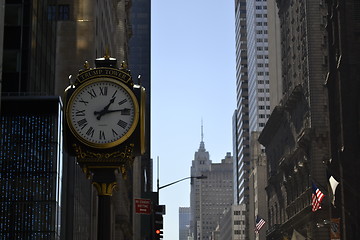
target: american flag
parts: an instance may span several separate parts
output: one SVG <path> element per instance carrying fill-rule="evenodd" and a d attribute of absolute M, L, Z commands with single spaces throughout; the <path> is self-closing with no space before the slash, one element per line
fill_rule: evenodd
<path fill-rule="evenodd" d="M 257 214 L 255 225 L 255 230 L 254 228 L 255 233 L 258 233 L 263 226 L 264 226 L 266 222 L 263 218 L 258 215 Z"/>
<path fill-rule="evenodd" d="M 322 201 L 325 196 L 315 184 L 313 182 L 312 186 L 313 190 L 312 195 L 312 202 L 311 200 L 312 207 L 312 211 L 314 212 L 318 210 L 319 209 L 321 209 L 321 205 L 320 205 Z"/>

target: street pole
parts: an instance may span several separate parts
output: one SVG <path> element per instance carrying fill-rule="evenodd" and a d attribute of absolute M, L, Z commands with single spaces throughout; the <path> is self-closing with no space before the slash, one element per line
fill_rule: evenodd
<path fill-rule="evenodd" d="M 159 190 L 172 185 L 185 180 L 188 179 L 205 179 L 208 177 L 203 175 L 202 175 L 200 176 L 194 176 L 186 177 L 184 178 L 173 182 L 160 187 L 158 187 L 158 191 Z"/>
<path fill-rule="evenodd" d="M 111 197 L 114 189 L 117 183 L 115 173 L 115 169 L 97 168 L 99 169 L 93 169 L 93 184 L 97 190 L 98 194 L 98 232 L 97 236 L 98 236 L 97 240 L 111 240 L 111 235 L 112 231 L 111 226 L 112 226 L 111 221 Z"/>

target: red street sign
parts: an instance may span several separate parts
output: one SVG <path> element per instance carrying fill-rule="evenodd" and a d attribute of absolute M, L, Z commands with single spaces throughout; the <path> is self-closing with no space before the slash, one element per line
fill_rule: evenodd
<path fill-rule="evenodd" d="M 135 213 L 140 214 L 151 214 L 151 200 L 149 199 L 135 199 Z"/>

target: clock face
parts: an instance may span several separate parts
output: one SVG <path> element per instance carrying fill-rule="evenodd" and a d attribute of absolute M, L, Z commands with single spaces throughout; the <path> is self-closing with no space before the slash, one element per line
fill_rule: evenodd
<path fill-rule="evenodd" d="M 85 144 L 92 147 L 101 148 L 107 148 L 115 146 L 123 142 L 132 134 L 136 127 L 139 116 L 139 107 L 135 96 L 131 90 L 124 84 L 115 80 L 107 78 L 98 78 L 89 81 L 75 90 L 70 99 L 67 108 L 67 120 L 71 130 L 75 136 Z"/>

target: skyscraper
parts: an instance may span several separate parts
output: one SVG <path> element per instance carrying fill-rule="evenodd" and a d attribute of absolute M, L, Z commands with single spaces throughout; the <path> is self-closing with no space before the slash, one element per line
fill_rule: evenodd
<path fill-rule="evenodd" d="M 234 119 L 236 129 L 234 138 L 236 152 L 234 152 L 234 156 L 236 168 L 234 173 L 236 182 L 236 189 L 235 199 L 236 203 L 247 203 L 248 199 L 247 185 L 247 181 L 249 170 L 249 159 L 250 155 L 249 144 L 249 114 L 248 91 L 248 64 L 247 41 L 246 16 L 246 0 L 236 0 L 235 3 L 236 51 L 236 77 L 237 111 L 235 112 Z"/>
<path fill-rule="evenodd" d="M 190 208 L 188 207 L 180 207 L 179 210 L 179 240 L 188 240 L 188 238 L 190 235 Z"/>
<path fill-rule="evenodd" d="M 236 204 L 246 204 L 247 208 L 246 215 L 246 229 L 245 234 L 248 239 L 250 227 L 250 221 L 253 224 L 255 217 L 255 209 L 253 205 L 250 212 L 249 204 L 254 204 L 248 200 L 253 198 L 255 193 L 249 183 L 250 174 L 254 176 L 252 171 L 254 164 L 254 154 L 259 156 L 264 149 L 254 145 L 252 140 L 257 133 L 262 131 L 270 115 L 270 74 L 276 79 L 277 75 L 273 75 L 275 69 L 278 70 L 277 66 L 270 66 L 269 35 L 269 26 L 268 5 L 274 1 L 258 0 L 242 1 L 235 1 L 236 21 L 236 25 L 237 87 L 237 108 L 233 118 L 234 133 L 236 154 L 234 152 L 236 169 L 235 174 L 237 194 Z M 265 201 L 265 199 L 259 199 L 259 201 Z M 259 152 L 255 154 L 254 149 Z"/>
<path fill-rule="evenodd" d="M 4 24 L 4 43 L 1 47 L 2 69 L 1 103 L 2 107 L 0 113 L 1 121 L 0 148 L 1 200 L 0 225 L 1 236 L 6 239 L 34 239 L 39 238 L 60 239 L 61 229 L 62 195 L 61 191 L 63 178 L 62 115 L 61 111 L 62 105 L 60 97 L 49 97 L 55 90 L 56 22 L 49 20 L 47 13 L 52 1 L 6 1 L 6 5 L 1 5 L 4 20 L 0 24 Z"/>
<path fill-rule="evenodd" d="M 2 92 L 8 95 L 11 93 L 30 92 L 45 95 L 54 94 L 55 78 L 56 42 L 56 21 L 53 21 L 48 18 L 48 7 L 54 1 L 47 0 L 43 1 L 6 1 L 5 7 L 4 28 L 4 40 L 3 51 Z"/>
<path fill-rule="evenodd" d="M 190 204 L 191 215 L 190 224 L 191 237 L 195 239 L 209 239 L 212 233 L 216 228 L 225 209 L 230 207 L 233 202 L 233 158 L 230 153 L 227 153 L 224 159 L 219 163 L 212 163 L 209 157 L 209 152 L 206 151 L 204 142 L 203 141 L 203 133 L 199 149 L 195 154 L 191 169 L 191 176 L 205 176 L 208 178 L 202 179 L 192 179 L 191 183 Z"/>
<path fill-rule="evenodd" d="M 1 115 L 0 134 L 0 196 L 0 234 L 2 239 L 50 239 L 59 240 L 62 229 L 61 219 L 62 205 L 63 155 L 62 132 L 62 104 L 59 97 L 17 96 L 19 97 L 3 97 L 2 102 L 3 106 Z"/>

